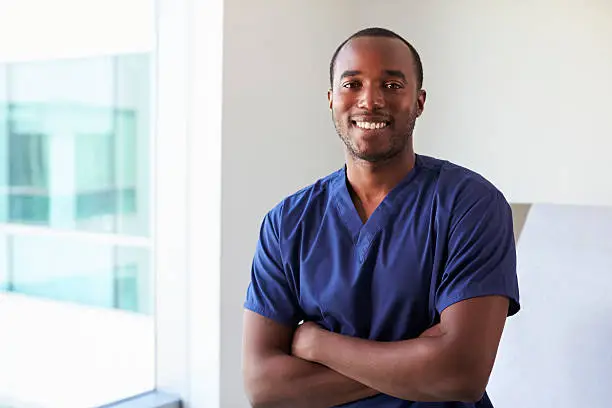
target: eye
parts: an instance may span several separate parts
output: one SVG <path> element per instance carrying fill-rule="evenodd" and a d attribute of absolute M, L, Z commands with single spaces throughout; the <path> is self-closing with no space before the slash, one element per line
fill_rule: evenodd
<path fill-rule="evenodd" d="M 359 87 L 360 83 L 357 81 L 350 81 L 343 84 L 342 87 L 346 88 L 351 89 Z"/>
<path fill-rule="evenodd" d="M 403 88 L 403 85 L 399 83 L 395 82 L 389 82 L 384 84 L 385 88 L 390 89 L 399 89 Z"/>

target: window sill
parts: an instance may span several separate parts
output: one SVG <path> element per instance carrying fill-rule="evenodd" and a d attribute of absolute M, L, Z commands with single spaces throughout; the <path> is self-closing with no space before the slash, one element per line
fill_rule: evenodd
<path fill-rule="evenodd" d="M 100 408 L 180 408 L 182 407 L 180 399 L 176 396 L 158 391 L 152 391 L 120 401 L 99 407 Z"/>

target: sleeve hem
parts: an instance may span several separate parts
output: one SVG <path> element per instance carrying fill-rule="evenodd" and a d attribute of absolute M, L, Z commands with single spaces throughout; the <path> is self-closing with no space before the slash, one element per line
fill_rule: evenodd
<path fill-rule="evenodd" d="M 520 304 L 518 298 L 514 296 L 507 293 L 502 292 L 488 291 L 483 291 L 481 292 L 463 292 L 453 297 L 447 298 L 442 301 L 437 302 L 436 307 L 439 314 L 440 314 L 447 308 L 452 305 L 461 301 L 466 300 L 473 298 L 488 296 L 501 296 L 505 297 L 509 299 L 509 307 L 507 315 L 509 317 L 515 315 L 520 309 Z"/>
<path fill-rule="evenodd" d="M 281 315 L 281 314 L 269 311 L 264 308 L 252 303 L 246 302 L 244 304 L 244 308 L 255 313 L 272 320 L 282 325 L 293 327 L 297 325 L 297 324 L 293 318 Z"/>

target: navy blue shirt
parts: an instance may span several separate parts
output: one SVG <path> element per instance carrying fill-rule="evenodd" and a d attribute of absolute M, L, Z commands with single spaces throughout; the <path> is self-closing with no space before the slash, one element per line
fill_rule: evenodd
<path fill-rule="evenodd" d="M 350 336 L 379 341 L 396 341 L 414 338 L 439 321 L 441 312 L 448 306 L 465 299 L 488 295 L 503 295 L 510 299 L 509 316 L 519 311 L 519 296 L 516 269 L 516 259 L 511 210 L 502 193 L 477 173 L 449 162 L 417 154 L 415 167 L 385 198 L 364 224 L 360 218 L 349 194 L 345 167 L 283 200 L 264 217 L 254 259 L 245 305 L 247 309 L 286 325 L 295 326 L 302 320 L 315 322 L 328 330 Z M 385 394 L 343 405 L 347 407 L 408 408 L 491 408 L 487 394 L 476 404 L 454 402 L 442 403 L 421 403 L 404 401 Z"/>

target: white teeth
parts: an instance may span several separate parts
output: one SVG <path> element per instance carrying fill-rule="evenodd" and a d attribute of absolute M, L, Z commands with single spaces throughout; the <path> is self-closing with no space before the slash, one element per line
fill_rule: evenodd
<path fill-rule="evenodd" d="M 357 127 L 365 129 L 381 129 L 387 126 L 388 125 L 384 122 L 356 122 Z"/>

